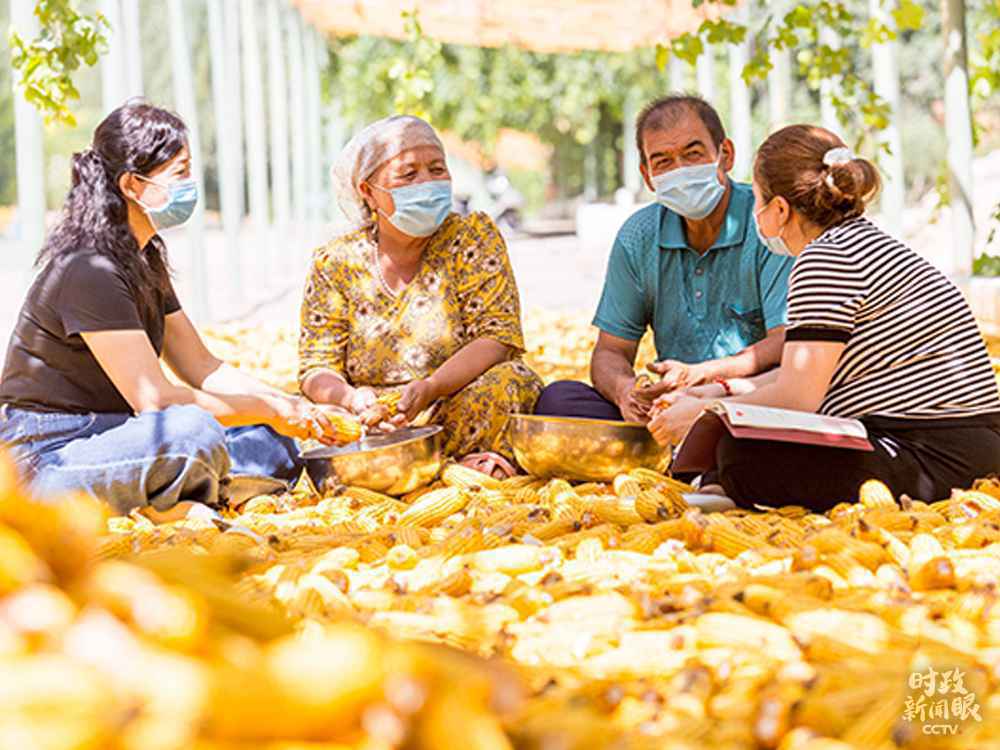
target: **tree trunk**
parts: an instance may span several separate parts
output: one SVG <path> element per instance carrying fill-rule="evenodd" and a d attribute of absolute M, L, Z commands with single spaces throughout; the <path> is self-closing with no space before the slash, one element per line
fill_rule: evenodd
<path fill-rule="evenodd" d="M 967 63 L 967 50 L 964 0 L 942 0 L 942 28 L 944 43 L 945 117 L 952 225 L 954 240 L 954 272 L 963 277 L 971 274 L 974 251 L 974 224 L 972 204 L 972 159 L 973 149 Z"/>

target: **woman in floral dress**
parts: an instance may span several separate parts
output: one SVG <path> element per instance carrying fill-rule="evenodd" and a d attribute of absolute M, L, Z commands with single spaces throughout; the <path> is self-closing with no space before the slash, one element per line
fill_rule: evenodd
<path fill-rule="evenodd" d="M 334 169 L 339 201 L 353 228 L 316 251 L 306 287 L 301 319 L 299 383 L 303 393 L 314 402 L 339 405 L 367 418 L 385 390 L 401 390 L 396 425 L 426 420 L 445 427 L 446 453 L 487 474 L 507 475 L 515 472 L 505 426 L 511 413 L 530 413 L 543 385 L 537 375 L 520 360 L 524 348 L 518 292 L 502 237 L 491 219 L 480 212 L 464 218 L 452 212 L 451 184 L 442 144 L 433 129 L 419 117 L 395 116 L 369 125 L 345 147 Z"/>

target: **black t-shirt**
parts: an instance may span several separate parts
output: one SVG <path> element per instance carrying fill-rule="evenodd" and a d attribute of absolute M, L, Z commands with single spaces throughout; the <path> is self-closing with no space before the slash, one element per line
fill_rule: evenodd
<path fill-rule="evenodd" d="M 0 385 L 0 401 L 22 408 L 73 413 L 132 413 L 131 407 L 105 373 L 79 334 L 110 330 L 145 330 L 158 356 L 162 351 L 166 316 L 181 309 L 172 288 L 148 320 L 144 319 L 124 276 L 112 259 L 95 251 L 82 251 L 52 260 L 43 268 L 29 290 L 10 340 Z"/>

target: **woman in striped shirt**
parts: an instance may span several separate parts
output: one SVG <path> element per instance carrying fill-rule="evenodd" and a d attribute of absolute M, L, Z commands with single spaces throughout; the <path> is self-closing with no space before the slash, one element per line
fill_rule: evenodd
<path fill-rule="evenodd" d="M 727 494 L 739 503 L 801 504 L 820 510 L 854 499 L 861 484 L 872 477 L 884 481 L 894 493 L 929 501 L 947 497 L 953 487 L 968 487 L 976 478 L 1000 471 L 1000 399 L 988 355 L 973 315 L 961 292 L 928 262 L 864 218 L 865 206 L 879 190 L 879 176 L 873 164 L 852 154 L 835 134 L 817 126 L 793 125 L 777 131 L 758 149 L 754 169 L 755 214 L 759 235 L 772 251 L 796 256 L 789 287 L 786 339 L 780 367 L 755 379 L 709 385 L 667 397 L 649 428 L 661 443 L 676 441 L 711 400 L 731 393 L 734 401 L 862 420 L 868 430 L 874 452 L 725 437 L 717 449 L 718 478 Z"/>

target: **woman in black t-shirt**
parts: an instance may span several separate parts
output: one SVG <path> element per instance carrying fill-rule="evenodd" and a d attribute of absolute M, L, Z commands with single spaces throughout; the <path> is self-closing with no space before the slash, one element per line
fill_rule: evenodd
<path fill-rule="evenodd" d="M 40 493 L 82 490 L 103 499 L 122 514 L 138 506 L 157 519 L 180 516 L 196 501 L 214 506 L 225 493 L 228 475 L 251 474 L 291 479 L 301 467 L 293 438 L 326 438 L 331 429 L 324 409 L 276 390 L 219 361 L 207 349 L 174 295 L 158 231 L 183 223 L 195 209 L 198 184 L 192 179 L 185 124 L 175 115 L 140 101 L 130 101 L 110 114 L 96 129 L 91 147 L 73 158 L 72 184 L 59 225 L 50 234 L 37 260 L 42 268 L 26 298 L 10 342 L 0 387 L 0 437 Z M 181 383 L 172 383 L 161 368 L 161 357 Z"/>

